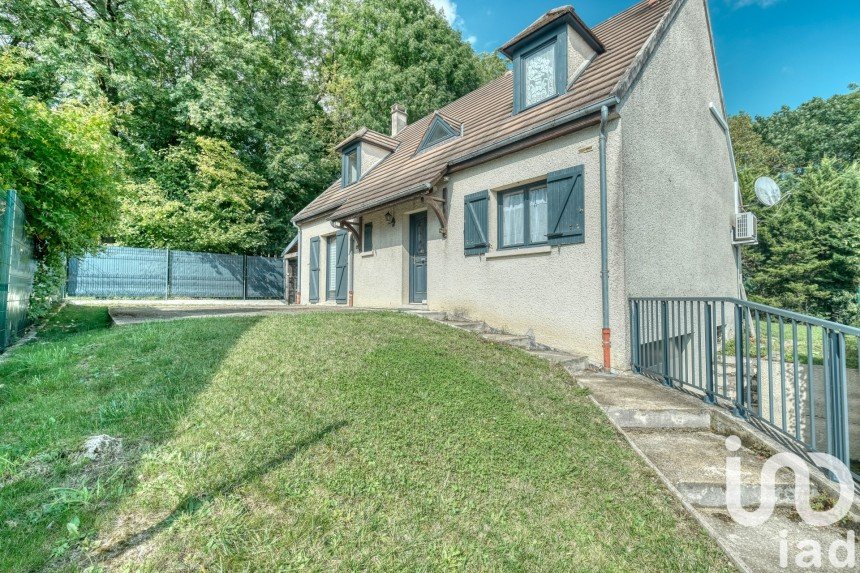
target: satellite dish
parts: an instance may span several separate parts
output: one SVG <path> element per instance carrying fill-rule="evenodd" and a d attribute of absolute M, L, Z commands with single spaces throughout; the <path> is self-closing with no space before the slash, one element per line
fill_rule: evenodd
<path fill-rule="evenodd" d="M 782 197 L 781 191 L 779 186 L 771 177 L 760 177 L 755 182 L 755 193 L 759 201 L 765 206 L 770 207 L 778 203 Z"/>

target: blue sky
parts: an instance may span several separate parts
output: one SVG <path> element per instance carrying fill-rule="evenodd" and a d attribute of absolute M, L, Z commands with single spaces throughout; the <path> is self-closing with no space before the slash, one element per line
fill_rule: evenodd
<path fill-rule="evenodd" d="M 718 58 L 728 110 L 731 114 L 743 110 L 755 115 L 767 115 L 785 105 L 793 107 L 815 96 L 827 97 L 834 94 L 848 92 L 848 83 L 860 83 L 860 0 L 709 0 Z M 633 4 L 636 0 L 430 0 L 442 8 L 452 25 L 480 51 L 492 51 L 549 9 L 559 5 L 572 4 L 586 23 L 592 26 Z"/>

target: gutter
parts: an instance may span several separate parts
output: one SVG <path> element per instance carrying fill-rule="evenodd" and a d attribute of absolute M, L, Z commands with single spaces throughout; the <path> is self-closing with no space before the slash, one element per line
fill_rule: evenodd
<path fill-rule="evenodd" d="M 603 368 L 607 371 L 611 371 L 611 336 L 609 306 L 609 279 L 608 256 L 608 212 L 606 154 L 606 129 L 608 121 L 608 107 L 604 105 L 600 108 L 601 117 L 599 135 L 600 199 L 601 245 L 601 275 L 602 297 L 602 322 Z"/>

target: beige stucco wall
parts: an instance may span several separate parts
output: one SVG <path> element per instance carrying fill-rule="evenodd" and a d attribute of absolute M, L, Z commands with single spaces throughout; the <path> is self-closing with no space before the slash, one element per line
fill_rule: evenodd
<path fill-rule="evenodd" d="M 363 141 L 360 147 L 361 153 L 361 174 L 362 176 L 390 153 L 388 150 L 379 147 Z"/>
<path fill-rule="evenodd" d="M 628 293 L 633 296 L 737 295 L 737 278 L 732 244 L 732 223 L 735 210 L 732 171 L 725 136 L 709 109 L 711 101 L 721 109 L 722 101 L 710 43 L 703 0 L 687 0 L 641 76 L 620 108 L 623 127 L 623 174 L 625 269 Z"/>
<path fill-rule="evenodd" d="M 593 48 L 574 30 L 572 26 L 567 25 L 568 73 L 568 85 L 572 84 L 575 80 L 587 66 L 590 60 L 595 54 Z"/>

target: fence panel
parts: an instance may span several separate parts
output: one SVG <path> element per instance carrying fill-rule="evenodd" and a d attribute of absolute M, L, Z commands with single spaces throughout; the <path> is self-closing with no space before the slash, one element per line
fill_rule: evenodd
<path fill-rule="evenodd" d="M 279 298 L 283 296 L 285 287 L 285 278 L 284 273 L 285 267 L 283 259 L 269 257 L 247 256 L 247 298 Z"/>
<path fill-rule="evenodd" d="M 141 298 L 164 297 L 167 278 L 167 266 L 166 251 L 158 249 L 146 249 L 123 247 L 106 247 L 103 251 L 93 255 L 87 255 L 81 259 L 74 259 L 69 262 L 67 291 L 70 296 L 89 296 L 105 298 L 117 298 L 128 297 Z"/>
<path fill-rule="evenodd" d="M 194 298 L 243 298 L 243 256 L 203 253 L 183 251 L 171 251 L 170 282 L 170 296 Z"/>
<path fill-rule="evenodd" d="M 73 296 L 89 296 L 103 298 L 284 298 L 284 260 L 279 258 L 124 247 L 106 247 L 102 252 L 69 262 L 68 295 Z"/>
<path fill-rule="evenodd" d="M 15 338 L 22 334 L 27 325 L 27 312 L 32 291 L 35 266 L 32 241 L 25 233 L 25 214 L 23 204 L 12 189 L 6 193 L 5 201 L 0 201 L 0 267 L 0 352 L 13 342 Z"/>

